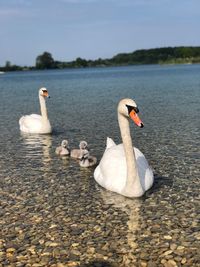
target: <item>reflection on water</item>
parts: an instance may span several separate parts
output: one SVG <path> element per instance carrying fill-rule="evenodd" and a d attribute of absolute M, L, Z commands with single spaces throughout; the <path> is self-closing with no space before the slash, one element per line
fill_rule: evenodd
<path fill-rule="evenodd" d="M 128 228 L 127 235 L 127 242 L 130 248 L 130 250 L 126 252 L 123 256 L 123 264 L 125 264 L 125 266 L 131 262 L 132 264 L 136 261 L 135 250 L 138 246 L 136 239 L 136 230 L 138 230 L 140 225 L 139 226 L 140 217 L 139 213 L 141 204 L 141 200 L 139 199 L 130 199 L 123 196 L 106 190 L 102 188 L 100 188 L 100 190 L 101 196 L 105 204 L 112 204 L 112 206 L 118 209 L 119 209 L 128 215 L 128 219 L 127 224 Z"/>
<path fill-rule="evenodd" d="M 43 153 L 44 159 L 48 161 L 50 159 L 50 155 L 49 150 L 51 148 L 52 144 L 52 136 L 50 135 L 40 135 L 34 134 L 36 135 L 21 133 L 21 136 L 23 137 L 24 151 L 25 155 L 26 153 L 26 157 L 38 156 L 38 154 Z"/>
<path fill-rule="evenodd" d="M 22 141 L 23 147 L 23 152 L 25 156 L 25 158 L 30 159 L 36 158 L 36 160 L 39 156 L 41 160 L 43 164 L 44 165 L 40 168 L 44 171 L 49 171 L 50 163 L 50 162 L 52 159 L 51 155 L 50 150 L 52 146 L 52 136 L 50 135 L 45 135 L 31 134 L 21 133 L 22 138 L 23 142 Z"/>

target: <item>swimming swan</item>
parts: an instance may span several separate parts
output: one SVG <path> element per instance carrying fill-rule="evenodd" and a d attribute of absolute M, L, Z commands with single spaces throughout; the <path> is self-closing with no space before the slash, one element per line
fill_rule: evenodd
<path fill-rule="evenodd" d="M 56 154 L 61 156 L 65 156 L 70 154 L 69 148 L 68 145 L 68 140 L 64 140 L 61 142 L 61 146 L 58 146 L 55 151 Z"/>
<path fill-rule="evenodd" d="M 82 167 L 89 167 L 94 166 L 97 162 L 97 158 L 93 156 L 90 155 L 88 150 L 86 149 L 82 149 L 81 152 L 81 158 L 79 162 L 79 165 Z"/>
<path fill-rule="evenodd" d="M 39 99 L 41 111 L 41 115 L 36 114 L 26 115 L 21 117 L 19 121 L 20 129 L 23 132 L 28 133 L 32 133 L 47 134 L 52 132 L 52 130 L 48 117 L 45 99 L 45 97 L 49 97 L 49 95 L 47 89 L 43 87 L 39 89 Z"/>
<path fill-rule="evenodd" d="M 149 166 L 147 161 L 145 157 L 140 150 L 132 146 L 132 141 L 130 133 L 129 120 L 129 116 L 136 124 L 136 125 L 142 128 L 143 124 L 138 115 L 139 111 L 135 102 L 131 99 L 122 99 L 118 105 L 118 120 L 123 144 L 116 145 L 111 138 L 107 138 L 107 144 L 106 149 L 99 164 L 96 168 L 94 172 L 94 177 L 97 182 L 103 187 L 111 191 L 118 193 L 127 197 L 139 197 L 143 195 L 153 184 L 154 178 L 152 170 Z"/>
<path fill-rule="evenodd" d="M 71 150 L 70 156 L 73 158 L 81 159 L 82 155 L 81 150 L 86 149 L 88 145 L 86 141 L 80 141 L 79 148 L 80 149 L 75 149 Z"/>

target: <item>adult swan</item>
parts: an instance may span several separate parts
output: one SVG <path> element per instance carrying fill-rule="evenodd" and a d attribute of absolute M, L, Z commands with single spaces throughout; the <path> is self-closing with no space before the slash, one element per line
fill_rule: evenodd
<path fill-rule="evenodd" d="M 41 115 L 36 114 L 26 115 L 21 117 L 19 121 L 20 129 L 21 131 L 26 133 L 30 133 L 47 134 L 52 132 L 52 130 L 48 117 L 46 105 L 45 98 L 50 96 L 49 95 L 47 89 L 43 87 L 39 89 L 39 99 L 41 111 Z"/>
<path fill-rule="evenodd" d="M 132 146 L 132 141 L 130 133 L 129 120 L 129 116 L 136 124 L 136 125 L 142 128 L 143 124 L 138 115 L 139 110 L 135 102 L 131 99 L 122 99 L 118 105 L 118 120 L 122 139 L 123 143 L 118 145 L 117 146 L 111 138 L 107 138 L 107 144 L 106 149 L 101 160 L 99 164 L 96 168 L 94 172 L 94 177 L 97 182 L 103 187 L 111 191 L 118 193 L 127 197 L 139 197 L 143 195 L 152 185 L 154 179 L 152 170 L 149 165 L 145 157 L 140 150 Z"/>

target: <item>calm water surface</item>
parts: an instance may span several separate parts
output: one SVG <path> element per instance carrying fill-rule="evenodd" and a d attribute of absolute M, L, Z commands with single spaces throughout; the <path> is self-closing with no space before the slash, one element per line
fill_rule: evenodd
<path fill-rule="evenodd" d="M 200 124 L 199 116 L 200 108 L 200 65 L 182 65 L 178 66 L 151 66 L 42 71 L 5 73 L 0 76 L 0 152 L 0 199 L 1 203 L 0 218 L 0 266 L 59 266 L 115 266 L 200 266 L 200 258 L 198 252 L 200 248 L 200 197 L 199 190 L 200 174 L 199 170 Z M 140 108 L 140 114 L 145 126 L 142 130 L 131 124 L 131 129 L 134 145 L 144 153 L 155 173 L 155 185 L 143 198 L 130 200 L 111 192 L 106 191 L 96 184 L 93 178 L 93 169 L 81 169 L 77 162 L 68 158 L 61 159 L 53 152 L 63 139 L 69 139 L 71 149 L 77 147 L 81 139 L 89 142 L 90 152 L 100 160 L 105 147 L 106 136 L 110 136 L 117 142 L 121 142 L 117 119 L 116 108 L 119 100 L 125 97 L 134 98 Z M 23 114 L 39 113 L 38 89 L 43 86 L 47 87 L 51 96 L 47 101 L 49 117 L 54 130 L 52 135 L 40 136 L 22 135 L 19 130 L 18 120 Z"/>

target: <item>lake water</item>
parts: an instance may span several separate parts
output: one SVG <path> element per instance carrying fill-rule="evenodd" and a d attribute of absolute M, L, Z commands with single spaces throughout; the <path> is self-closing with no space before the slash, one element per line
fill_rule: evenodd
<path fill-rule="evenodd" d="M 199 191 L 200 177 L 199 165 L 200 131 L 200 65 L 177 65 L 175 66 L 138 66 L 105 68 L 40 71 L 7 73 L 0 75 L 0 152 L 0 200 L 1 204 L 0 215 L 0 266 L 88 266 L 129 266 L 168 266 L 200 266 L 200 195 Z M 145 127 L 141 130 L 131 123 L 131 131 L 134 144 L 144 153 L 154 171 L 155 181 L 153 188 L 140 199 L 129 199 L 106 190 L 97 185 L 93 178 L 94 168 L 86 169 L 80 168 L 77 161 L 67 158 L 60 158 L 55 155 L 55 149 L 63 139 L 68 139 L 72 149 L 78 146 L 80 140 L 86 140 L 90 148 L 90 153 L 100 159 L 105 148 L 106 136 L 112 137 L 117 143 L 121 141 L 117 119 L 116 108 L 119 100 L 124 97 L 133 98 L 138 104 Z M 52 98 L 47 100 L 48 114 L 54 130 L 52 135 L 34 136 L 22 135 L 19 130 L 18 120 L 23 114 L 39 113 L 38 91 L 39 87 L 47 87 Z"/>

